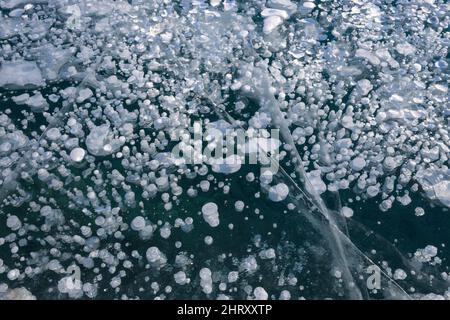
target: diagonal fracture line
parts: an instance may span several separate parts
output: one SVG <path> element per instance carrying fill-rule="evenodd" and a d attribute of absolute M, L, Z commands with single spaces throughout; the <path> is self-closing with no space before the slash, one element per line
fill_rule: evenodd
<path fill-rule="evenodd" d="M 403 293 L 410 299 L 412 300 L 412 298 L 399 283 L 388 274 L 376 263 L 369 257 L 358 248 L 344 232 L 333 222 L 329 218 L 329 217 L 319 210 L 316 210 L 325 218 L 329 225 L 329 226 L 333 228 L 346 240 L 347 244 L 350 244 L 355 250 L 358 253 L 367 260 L 370 264 L 377 266 L 381 273 L 387 278 Z M 290 180 L 297 190 L 301 192 L 312 206 L 317 209 L 319 208 L 314 202 L 298 185 L 286 171 L 278 161 L 274 159 L 272 155 L 268 155 L 271 162 L 273 164 L 280 168 L 284 176 L 285 176 Z M 237 124 L 241 129 L 245 130 L 243 126 L 236 121 L 226 110 L 216 108 L 214 103 L 208 99 L 214 108 L 216 112 L 223 112 L 227 117 L 233 124 Z M 258 148 L 262 149 L 258 143 Z M 304 179 L 308 179 L 306 175 Z M 266 151 L 262 150 L 264 153 Z"/>

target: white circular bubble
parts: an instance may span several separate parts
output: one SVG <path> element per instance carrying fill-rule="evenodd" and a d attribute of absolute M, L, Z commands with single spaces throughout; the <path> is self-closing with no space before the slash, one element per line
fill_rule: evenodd
<path fill-rule="evenodd" d="M 210 245 L 213 243 L 213 238 L 210 236 L 206 236 L 204 239 L 205 244 Z"/>
<path fill-rule="evenodd" d="M 361 157 L 355 157 L 351 162 L 351 168 L 355 171 L 361 171 L 366 165 L 366 161 Z"/>
<path fill-rule="evenodd" d="M 256 287 L 254 290 L 253 294 L 254 294 L 256 300 L 267 300 L 268 298 L 268 294 L 264 288 L 260 287 Z"/>
<path fill-rule="evenodd" d="M 159 248 L 153 246 L 147 249 L 146 254 L 147 261 L 152 264 L 164 264 L 166 261 L 165 255 L 159 250 Z"/>
<path fill-rule="evenodd" d="M 353 210 L 351 208 L 344 206 L 342 208 L 342 215 L 347 218 L 351 218 L 353 215 Z"/>
<path fill-rule="evenodd" d="M 9 228 L 14 231 L 15 231 L 21 228 L 22 226 L 22 224 L 19 218 L 15 215 L 12 215 L 8 217 L 6 223 L 8 228 Z"/>
<path fill-rule="evenodd" d="M 146 225 L 146 223 L 145 218 L 141 216 L 138 216 L 134 218 L 131 223 L 131 228 L 136 231 L 140 231 L 143 230 Z"/>
<path fill-rule="evenodd" d="M 242 212 L 244 210 L 245 204 L 243 201 L 239 200 L 235 202 L 234 206 L 236 211 L 238 212 Z"/>
<path fill-rule="evenodd" d="M 213 203 L 214 202 L 210 202 L 203 205 L 202 210 L 203 217 L 206 222 L 212 227 L 216 227 L 220 224 L 219 217 L 218 208 L 217 204 Z"/>
<path fill-rule="evenodd" d="M 50 128 L 46 133 L 47 138 L 52 141 L 54 141 L 58 140 L 61 136 L 60 130 L 57 128 Z"/>
<path fill-rule="evenodd" d="M 188 280 L 185 272 L 181 271 L 178 272 L 174 274 L 174 279 L 177 284 L 182 285 L 186 284 L 188 281 L 186 280 Z"/>
<path fill-rule="evenodd" d="M 72 151 L 70 153 L 70 157 L 72 161 L 76 162 L 80 162 L 84 159 L 86 152 L 83 148 L 80 148 L 79 147 L 72 149 Z"/>
<path fill-rule="evenodd" d="M 287 197 L 289 193 L 289 189 L 287 185 L 283 183 L 280 183 L 276 185 L 269 188 L 269 198 L 271 201 L 278 202 L 283 201 Z"/>

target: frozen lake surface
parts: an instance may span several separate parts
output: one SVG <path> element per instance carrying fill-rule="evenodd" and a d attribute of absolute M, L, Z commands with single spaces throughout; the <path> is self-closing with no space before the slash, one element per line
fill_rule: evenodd
<path fill-rule="evenodd" d="M 446 299 L 450 299 L 450 135 L 449 71 L 450 5 L 445 0 L 380 1 L 202 0 L 156 1 L 68 0 L 0 0 L 0 299 Z"/>

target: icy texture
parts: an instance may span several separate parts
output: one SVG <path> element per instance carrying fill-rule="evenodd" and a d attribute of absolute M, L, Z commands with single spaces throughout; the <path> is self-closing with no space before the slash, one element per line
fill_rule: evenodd
<path fill-rule="evenodd" d="M 433 166 L 426 169 L 420 170 L 417 174 L 417 178 L 427 196 L 432 200 L 439 202 L 445 206 L 450 207 L 450 169 L 445 167 L 439 168 Z"/>
<path fill-rule="evenodd" d="M 0 87 L 3 87 L 11 89 L 20 89 L 43 86 L 44 82 L 40 70 L 35 62 L 31 61 L 16 61 L 10 62 L 5 60 L 0 67 Z"/>
<path fill-rule="evenodd" d="M 0 87 L 1 91 L 0 130 L 0 287 L 0 298 L 135 298 L 166 299 L 191 297 L 212 299 L 393 298 L 444 299 L 450 297 L 444 245 L 435 240 L 415 245 L 404 238 L 405 225 L 428 229 L 427 219 L 441 219 L 450 207 L 449 139 L 449 4 L 444 1 L 293 1 L 287 0 L 211 1 L 92 1 L 0 0 Z M 224 134 L 230 129 L 279 129 L 279 137 L 252 138 L 241 146 L 244 154 L 190 164 L 172 156 L 171 150 L 181 136 L 194 136 L 193 121 L 201 121 L 204 128 Z M 386 216 L 394 219 L 404 214 L 418 222 L 388 227 L 400 232 L 385 239 L 365 223 L 372 220 L 384 228 Z M 383 286 L 377 291 L 366 288 L 366 268 L 378 264 Z M 270 153 L 276 172 L 244 161 L 260 152 Z M 204 146 L 213 147 L 218 141 L 211 139 L 183 147 L 201 161 Z M 81 280 L 64 268 L 72 265 L 81 269 Z M 418 230 L 405 230 L 414 236 Z"/>
<path fill-rule="evenodd" d="M 88 151 L 92 154 L 96 156 L 103 156 L 111 154 L 117 151 L 123 143 L 120 139 L 116 138 L 111 130 L 109 125 L 100 125 L 92 128 L 89 134 L 86 139 L 86 144 Z"/>

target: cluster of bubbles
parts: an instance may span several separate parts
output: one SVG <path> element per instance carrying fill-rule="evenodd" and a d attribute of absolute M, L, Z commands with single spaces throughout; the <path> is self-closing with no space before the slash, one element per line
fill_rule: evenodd
<path fill-rule="evenodd" d="M 288 299 L 361 296 L 350 292 L 358 285 L 349 282 L 347 255 L 338 240 L 331 255 L 313 228 L 295 229 L 302 210 L 295 193 L 302 190 L 335 228 L 334 220 L 322 206 L 321 197 L 341 192 L 346 205 L 338 209 L 337 218 L 350 219 L 356 214 L 353 204 L 371 198 L 379 199 L 379 210 L 388 212 L 394 204 L 410 205 L 412 193 L 418 192 L 445 211 L 450 205 L 450 123 L 449 84 L 450 5 L 442 0 L 385 1 L 195 0 L 116 1 L 108 0 L 0 0 L 0 298 L 147 298 Z M 276 159 L 286 177 L 249 166 L 220 169 L 204 164 L 187 165 L 174 162 L 171 152 L 174 138 L 180 132 L 192 132 L 192 122 L 200 120 L 209 125 L 262 130 L 278 127 L 282 132 L 281 151 Z M 412 254 L 413 265 L 440 265 L 437 248 L 430 245 Z M 444 284 L 443 290 L 418 292 L 413 286 L 404 297 L 448 298 L 450 294 Z M 392 268 L 385 263 L 384 274 L 400 282 L 419 273 Z M 328 267 L 328 280 L 310 281 L 321 276 L 307 262 Z M 412 209 L 418 217 L 425 215 L 423 207 Z M 289 214 L 281 228 L 276 217 Z M 72 265 L 81 270 L 78 278 L 70 272 Z"/>

